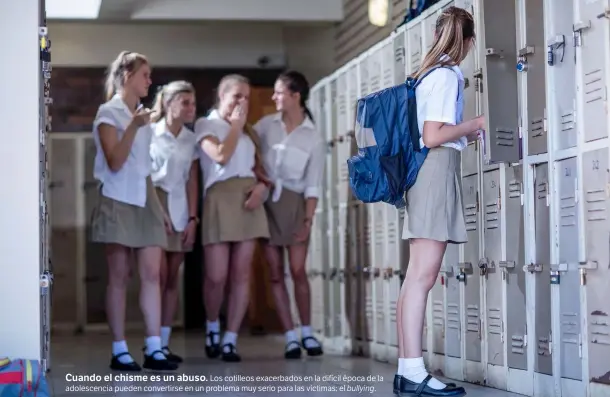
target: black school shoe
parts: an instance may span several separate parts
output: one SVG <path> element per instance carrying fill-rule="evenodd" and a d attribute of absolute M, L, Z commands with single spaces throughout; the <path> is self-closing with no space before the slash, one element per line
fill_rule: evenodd
<path fill-rule="evenodd" d="M 235 345 L 229 343 L 224 345 L 223 344 L 222 355 L 222 360 L 226 362 L 240 362 L 241 360 L 241 356 L 237 353 Z M 226 351 L 225 347 L 229 349 Z"/>
<path fill-rule="evenodd" d="M 170 361 L 178 364 L 183 362 L 183 359 L 179 356 L 175 354 L 170 350 L 168 346 L 166 346 L 162 348 L 162 350 L 167 359 Z"/>
<path fill-rule="evenodd" d="M 134 361 L 127 363 L 123 363 L 118 359 L 123 356 L 130 355 L 128 352 L 124 352 L 117 355 L 113 356 L 111 360 L 110 367 L 112 370 L 123 371 L 141 371 L 142 369 L 138 363 Z M 133 356 L 132 359 L 133 360 Z"/>
<path fill-rule="evenodd" d="M 178 369 L 178 364 L 174 362 L 169 361 L 161 350 L 156 350 L 158 351 L 153 351 L 151 355 L 144 354 L 144 361 L 143 368 L 158 371 L 172 371 Z M 163 359 L 155 359 L 154 356 L 157 353 L 161 353 L 164 357 Z"/>
<path fill-rule="evenodd" d="M 400 393 L 400 381 L 402 377 L 401 375 L 397 374 L 396 373 L 394 378 L 393 385 L 393 392 L 395 395 L 399 395 Z M 449 387 L 454 387 L 457 385 L 454 383 L 447 383 L 445 384 Z"/>
<path fill-rule="evenodd" d="M 319 342 L 315 337 L 310 336 L 308 337 L 302 338 L 301 343 L 303 347 L 307 352 L 308 356 L 318 356 L 323 355 L 323 350 L 320 343 Z M 317 347 L 307 348 L 306 341 L 308 340 L 312 340 L 316 342 L 318 346 Z"/>
<path fill-rule="evenodd" d="M 217 336 L 219 341 L 220 336 L 220 332 L 213 332 L 211 331 L 207 333 L 206 337 L 210 338 L 212 345 L 207 345 L 207 340 L 206 342 L 205 351 L 208 358 L 213 359 L 214 359 L 220 356 L 221 354 L 220 344 L 218 343 L 214 343 L 214 337 Z"/>
<path fill-rule="evenodd" d="M 452 385 L 447 385 L 444 389 L 438 390 L 432 389 L 427 385 L 430 379 L 432 379 L 432 375 L 428 375 L 420 384 L 411 381 L 400 375 L 399 382 L 399 386 L 397 395 L 401 397 L 419 396 L 434 397 L 460 397 L 466 395 L 466 391 L 463 387 L 459 387 Z"/>
<path fill-rule="evenodd" d="M 285 359 L 300 359 L 302 354 L 301 346 L 295 341 L 291 341 L 293 342 L 289 342 L 286 346 L 284 355 Z"/>

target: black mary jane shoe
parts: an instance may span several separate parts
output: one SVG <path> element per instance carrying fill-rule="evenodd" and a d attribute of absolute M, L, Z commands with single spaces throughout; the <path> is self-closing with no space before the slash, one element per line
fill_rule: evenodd
<path fill-rule="evenodd" d="M 323 355 L 323 350 L 321 345 L 317 339 L 314 337 L 310 336 L 308 337 L 302 338 L 301 343 L 301 344 L 305 349 L 307 352 L 308 356 L 318 356 Z M 319 346 L 308 348 L 305 342 L 308 340 L 312 340 Z"/>
<path fill-rule="evenodd" d="M 206 356 L 211 359 L 215 359 L 221 355 L 220 343 L 214 343 L 215 337 L 216 337 L 218 341 L 220 337 L 220 332 L 215 332 L 209 331 L 206 336 L 210 339 L 211 345 L 207 345 L 207 340 L 205 348 Z"/>
<path fill-rule="evenodd" d="M 158 351 L 153 351 L 151 355 L 144 354 L 144 361 L 143 368 L 151 370 L 160 371 L 172 371 L 178 369 L 178 364 L 174 362 L 169 361 L 161 350 L 156 350 Z M 157 359 L 153 357 L 158 353 L 162 354 L 164 358 L 162 359 Z"/>
<path fill-rule="evenodd" d="M 291 341 L 293 342 L 289 342 L 286 346 L 285 353 L 284 352 L 285 359 L 300 359 L 302 354 L 301 346 L 295 341 Z"/>
<path fill-rule="evenodd" d="M 162 348 L 162 350 L 167 359 L 170 361 L 178 364 L 183 362 L 183 358 L 175 354 L 170 350 L 168 346 L 166 346 Z"/>
<path fill-rule="evenodd" d="M 393 382 L 393 393 L 396 395 L 400 395 L 400 383 L 402 376 L 396 373 Z M 449 387 L 456 387 L 456 384 L 454 383 L 447 383 L 445 384 Z"/>
<path fill-rule="evenodd" d="M 226 362 L 240 362 L 241 358 L 239 354 L 238 354 L 236 350 L 236 346 L 230 343 L 223 345 L 222 354 L 222 360 Z"/>
<path fill-rule="evenodd" d="M 428 375 L 420 384 L 408 380 L 402 376 L 400 378 L 400 386 L 397 394 L 401 397 L 419 396 L 434 397 L 460 397 L 466 395 L 466 390 L 462 387 L 447 385 L 445 388 L 438 390 L 433 389 L 428 386 L 428 382 L 433 378 L 432 375 Z"/>
<path fill-rule="evenodd" d="M 141 371 L 142 369 L 138 363 L 133 360 L 129 363 L 122 363 L 118 358 L 125 356 L 130 356 L 130 353 L 126 352 L 123 352 L 112 357 L 110 367 L 112 370 L 123 371 Z"/>

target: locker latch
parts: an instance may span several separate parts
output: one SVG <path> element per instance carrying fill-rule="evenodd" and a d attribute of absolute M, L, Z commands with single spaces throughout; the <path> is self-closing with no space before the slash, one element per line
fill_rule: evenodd
<path fill-rule="evenodd" d="M 483 73 L 482 68 L 478 68 L 473 74 L 473 78 L 475 79 L 474 83 L 474 87 L 476 92 L 483 92 L 483 83 L 482 81 L 483 77 Z"/>
<path fill-rule="evenodd" d="M 610 19 L 610 8 L 606 8 L 601 14 L 597 15 L 598 20 L 599 19 L 606 18 Z"/>
<path fill-rule="evenodd" d="M 373 274 L 374 278 L 379 278 L 379 277 L 381 273 L 381 272 L 380 268 L 374 268 L 373 270 Z"/>
<path fill-rule="evenodd" d="M 49 293 L 49 291 L 53 282 L 53 275 L 54 274 L 47 270 L 40 275 L 40 288 L 41 296 L 47 296 Z"/>
<path fill-rule="evenodd" d="M 532 273 L 536 272 L 540 272 L 543 270 L 543 266 L 542 264 L 538 264 L 530 263 L 530 264 L 523 266 L 523 271 L 526 272 Z"/>
<path fill-rule="evenodd" d="M 485 276 L 487 274 L 487 270 L 489 266 L 489 262 L 488 262 L 487 258 L 481 258 L 479 261 L 478 265 L 480 273 L 481 276 Z"/>
<path fill-rule="evenodd" d="M 578 22 L 573 25 L 573 43 L 574 47 L 577 47 L 582 45 L 582 41 L 581 37 L 582 31 L 586 30 L 590 28 L 591 28 L 591 21 L 589 20 L 585 22 Z"/>
<path fill-rule="evenodd" d="M 533 55 L 535 52 L 535 47 L 531 46 L 526 46 L 518 51 L 517 71 L 522 72 L 527 72 L 528 68 L 528 55 Z"/>
<path fill-rule="evenodd" d="M 344 282 L 345 278 L 345 272 L 342 268 L 338 273 L 339 277 L 338 279 L 340 283 Z"/>
<path fill-rule="evenodd" d="M 458 264 L 458 266 L 459 272 L 464 273 L 472 273 L 472 263 L 470 262 L 462 262 Z"/>
<path fill-rule="evenodd" d="M 580 278 L 580 283 L 582 286 L 586 285 L 586 280 L 587 270 L 593 270 L 597 269 L 598 265 L 597 261 L 586 261 L 584 262 L 580 262 L 579 264 Z"/>
<path fill-rule="evenodd" d="M 384 280 L 388 280 L 393 277 L 393 271 L 395 270 L 389 267 L 384 270 L 384 274 L 383 276 Z"/>
<path fill-rule="evenodd" d="M 498 265 L 502 270 L 502 277 L 505 281 L 508 273 L 508 269 L 514 269 L 516 264 L 515 261 L 499 261 Z"/>
<path fill-rule="evenodd" d="M 562 52 L 560 62 L 563 62 L 565 51 L 565 35 L 557 35 L 552 39 L 547 42 L 547 64 L 552 67 L 555 63 L 555 51 L 561 48 Z"/>
<path fill-rule="evenodd" d="M 329 278 L 329 280 L 333 280 L 337 274 L 337 270 L 336 268 L 332 268 L 330 271 Z"/>

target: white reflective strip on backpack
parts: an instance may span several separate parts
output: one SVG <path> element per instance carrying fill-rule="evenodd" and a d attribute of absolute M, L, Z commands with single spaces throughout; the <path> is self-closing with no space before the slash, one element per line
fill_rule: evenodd
<path fill-rule="evenodd" d="M 369 128 L 364 128 L 356 121 L 355 128 L 355 136 L 358 148 L 364 148 L 368 147 L 377 146 L 377 143 L 373 131 L 373 129 Z"/>

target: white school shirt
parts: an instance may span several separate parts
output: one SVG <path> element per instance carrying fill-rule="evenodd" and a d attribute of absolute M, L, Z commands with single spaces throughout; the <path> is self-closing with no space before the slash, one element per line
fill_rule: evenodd
<path fill-rule="evenodd" d="M 154 132 L 150 148 L 150 155 L 152 162 L 152 170 L 151 177 L 153 184 L 168 193 L 168 210 L 174 229 L 179 232 L 183 232 L 188 223 L 189 213 L 186 186 L 190 173 L 192 162 L 198 159 L 195 136 L 191 130 L 184 126 L 176 136 L 168 130 L 165 119 L 161 119 L 154 127 Z"/>
<path fill-rule="evenodd" d="M 200 164 L 203 174 L 203 191 L 204 195 L 208 188 L 214 184 L 235 177 L 249 177 L 256 178 L 253 170 L 255 163 L 255 147 L 253 142 L 243 131 L 241 132 L 234 152 L 228 162 L 224 165 L 219 164 L 213 160 L 202 150 L 200 145 L 203 138 L 210 136 L 214 136 L 221 142 L 225 140 L 229 133 L 231 126 L 228 122 L 221 117 L 217 110 L 213 110 L 207 117 L 200 118 L 195 124 L 195 133 L 200 159 Z"/>
<path fill-rule="evenodd" d="M 435 70 L 423 79 L 416 89 L 417 110 L 418 124 L 420 136 L 420 146 L 424 148 L 423 137 L 423 126 L 425 121 L 430 121 L 441 122 L 451 125 L 455 125 L 462 122 L 463 104 L 464 76 L 458 65 L 450 68 L 439 68 Z M 453 148 L 460 151 L 467 147 L 467 137 L 462 137 L 455 141 L 445 143 L 440 146 Z M 446 55 L 440 59 L 442 60 L 446 59 Z"/>
<path fill-rule="evenodd" d="M 140 207 L 146 207 L 147 193 L 146 179 L 150 175 L 151 167 L 149 148 L 153 131 L 150 124 L 139 128 L 136 133 L 130 152 L 125 162 L 117 172 L 112 171 L 108 165 L 101 146 L 98 129 L 101 124 L 107 124 L 116 128 L 119 140 L 123 137 L 124 133 L 134 116 L 120 96 L 115 95 L 112 99 L 100 106 L 93 124 L 93 133 L 96 150 L 94 165 L 94 178 L 102 183 L 101 195 L 115 200 Z"/>
<path fill-rule="evenodd" d="M 261 138 L 261 149 L 267 173 L 274 183 L 275 187 L 273 192 L 272 201 L 278 201 L 284 188 L 295 192 L 304 194 L 305 198 L 319 198 L 326 158 L 326 144 L 310 118 L 306 117 L 301 125 L 288 134 L 280 113 L 264 116 L 254 127 Z"/>

